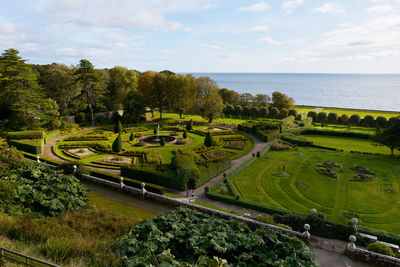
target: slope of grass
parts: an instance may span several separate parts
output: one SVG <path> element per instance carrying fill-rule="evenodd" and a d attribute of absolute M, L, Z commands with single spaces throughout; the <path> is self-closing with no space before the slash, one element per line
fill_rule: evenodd
<path fill-rule="evenodd" d="M 270 151 L 249 167 L 244 170 L 231 180 L 243 199 L 309 214 L 309 209 L 314 208 L 326 214 L 329 220 L 345 224 L 351 217 L 357 216 L 362 224 L 369 227 L 396 233 L 400 233 L 400 219 L 398 215 L 400 211 L 400 163 L 399 159 L 382 156 L 357 154 L 331 151 L 314 148 L 301 148 L 299 152 L 291 151 Z M 327 160 L 332 160 L 343 166 L 344 172 L 340 173 L 339 168 L 336 169 L 340 175 L 338 179 L 322 175 L 315 171 L 316 164 L 321 163 Z M 369 182 L 350 181 L 356 173 L 350 168 L 357 164 L 370 168 L 376 175 L 377 179 Z M 283 170 L 283 164 L 289 177 L 278 177 L 273 174 Z"/>

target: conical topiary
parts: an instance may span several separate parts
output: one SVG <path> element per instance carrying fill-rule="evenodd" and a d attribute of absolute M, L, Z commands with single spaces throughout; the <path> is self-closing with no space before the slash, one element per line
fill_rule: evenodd
<path fill-rule="evenodd" d="M 214 141 L 212 136 L 211 136 L 210 132 L 207 132 L 204 142 L 204 144 L 206 147 L 210 147 L 214 145 Z"/>
<path fill-rule="evenodd" d="M 188 130 L 189 131 L 193 129 L 193 123 L 192 118 L 186 125 L 186 130 Z"/>
<path fill-rule="evenodd" d="M 165 145 L 165 141 L 164 137 L 161 137 L 160 141 L 160 145 L 163 146 Z"/>
<path fill-rule="evenodd" d="M 187 133 L 188 132 L 184 131 L 182 136 L 184 140 L 185 139 L 187 138 Z"/>
<path fill-rule="evenodd" d="M 121 133 L 123 129 L 122 130 L 122 125 L 120 121 L 118 120 L 119 121 L 115 124 L 114 129 L 114 133 Z"/>
<path fill-rule="evenodd" d="M 157 128 L 154 128 L 153 132 L 154 134 L 158 134 Z"/>
<path fill-rule="evenodd" d="M 114 141 L 112 145 L 112 150 L 115 152 L 121 152 L 122 150 L 122 138 L 120 133 L 117 138 Z"/>
<path fill-rule="evenodd" d="M 133 141 L 134 140 L 134 136 L 132 132 L 129 138 L 130 141 Z"/>

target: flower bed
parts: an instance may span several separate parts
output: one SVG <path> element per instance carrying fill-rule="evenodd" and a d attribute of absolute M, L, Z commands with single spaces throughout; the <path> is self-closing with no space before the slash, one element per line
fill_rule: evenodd
<path fill-rule="evenodd" d="M 65 149 L 63 152 L 69 156 L 75 158 L 82 159 L 90 157 L 99 154 L 90 148 L 84 147 L 81 148 Z"/>
<path fill-rule="evenodd" d="M 229 141 L 222 147 L 227 148 L 242 150 L 245 149 L 246 145 L 246 141 Z"/>
<path fill-rule="evenodd" d="M 353 165 L 355 166 L 351 167 L 351 169 L 357 171 L 359 173 L 368 174 L 372 174 L 370 175 L 376 174 L 369 169 L 369 168 L 359 165 Z"/>
<path fill-rule="evenodd" d="M 204 151 L 203 156 L 207 158 L 206 159 L 210 160 L 219 159 L 223 158 L 228 157 L 235 154 L 236 153 L 228 151 L 222 150 L 213 150 L 211 151 L 205 152 Z"/>
<path fill-rule="evenodd" d="M 114 166 L 118 166 L 126 164 L 130 165 L 131 164 L 135 164 L 137 158 L 133 157 L 115 156 L 108 156 L 99 160 L 93 161 L 93 163 L 103 165 Z"/>

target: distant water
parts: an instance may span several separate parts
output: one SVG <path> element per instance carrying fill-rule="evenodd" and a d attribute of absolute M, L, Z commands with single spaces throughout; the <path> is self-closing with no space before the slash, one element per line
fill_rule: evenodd
<path fill-rule="evenodd" d="M 365 109 L 400 111 L 400 74 L 297 74 L 275 73 L 193 73 L 195 77 L 208 76 L 218 83 L 219 88 L 227 88 L 242 93 L 248 92 L 254 95 L 260 93 L 271 95 L 275 91 L 279 91 L 288 95 L 294 99 L 296 104 L 303 105 L 335 107 Z"/>

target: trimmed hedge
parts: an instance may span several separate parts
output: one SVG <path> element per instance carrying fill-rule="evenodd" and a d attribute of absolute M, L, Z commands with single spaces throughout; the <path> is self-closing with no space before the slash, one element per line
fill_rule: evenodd
<path fill-rule="evenodd" d="M 176 168 L 177 175 L 185 184 L 185 186 L 190 179 L 194 180 L 195 187 L 198 187 L 200 183 L 200 172 L 197 166 L 194 161 L 190 156 L 180 153 L 176 153 L 172 160 L 172 166 Z"/>
<path fill-rule="evenodd" d="M 372 243 L 368 244 L 367 249 L 370 251 L 385 255 L 393 257 L 395 256 L 393 252 L 390 247 L 384 244 L 375 242 L 376 243 Z"/>
<path fill-rule="evenodd" d="M 132 127 L 126 128 L 125 127 L 124 132 L 128 133 L 135 132 L 139 132 L 146 131 L 149 129 L 143 126 L 138 126 L 140 127 Z"/>
<path fill-rule="evenodd" d="M 291 133 L 285 133 L 280 136 L 280 138 L 283 140 L 291 143 L 300 146 L 306 147 L 313 146 L 313 142 L 304 138 L 297 136 Z"/>
<path fill-rule="evenodd" d="M 9 140 L 7 141 L 10 146 L 13 146 L 18 149 L 29 153 L 36 154 L 41 154 L 43 153 L 44 143 L 44 139 L 23 139 L 19 140 Z"/>
<path fill-rule="evenodd" d="M 54 130 L 46 132 L 45 143 L 46 143 L 60 136 L 60 131 L 61 130 L 58 129 Z"/>
<path fill-rule="evenodd" d="M 71 142 L 64 143 L 58 146 L 58 148 L 73 148 L 86 147 L 90 147 L 94 149 L 110 152 L 108 151 L 111 151 L 111 144 L 105 141 L 73 141 Z"/>
<path fill-rule="evenodd" d="M 202 162 L 198 163 L 198 168 L 200 172 L 199 186 L 200 185 L 202 185 L 214 178 L 231 167 L 231 162 L 233 162 L 229 159 L 222 159 L 224 160 L 219 160 L 208 162 Z"/>
<path fill-rule="evenodd" d="M 347 132 L 331 130 L 316 129 L 310 128 L 306 128 L 308 129 L 303 129 L 300 134 L 319 135 L 336 136 L 349 137 L 358 138 L 367 139 L 371 138 L 371 134 L 366 133 L 352 132 Z"/>
<path fill-rule="evenodd" d="M 45 135 L 45 131 L 41 130 L 36 130 L 34 131 L 24 131 L 8 132 L 6 135 L 6 139 L 8 140 L 12 140 L 31 139 L 44 139 L 46 134 Z"/>
<path fill-rule="evenodd" d="M 377 236 L 378 238 L 378 240 L 389 243 L 395 244 L 400 246 L 400 235 L 386 232 L 361 226 L 358 226 L 359 233 L 360 232 L 365 233 L 371 235 Z"/>

